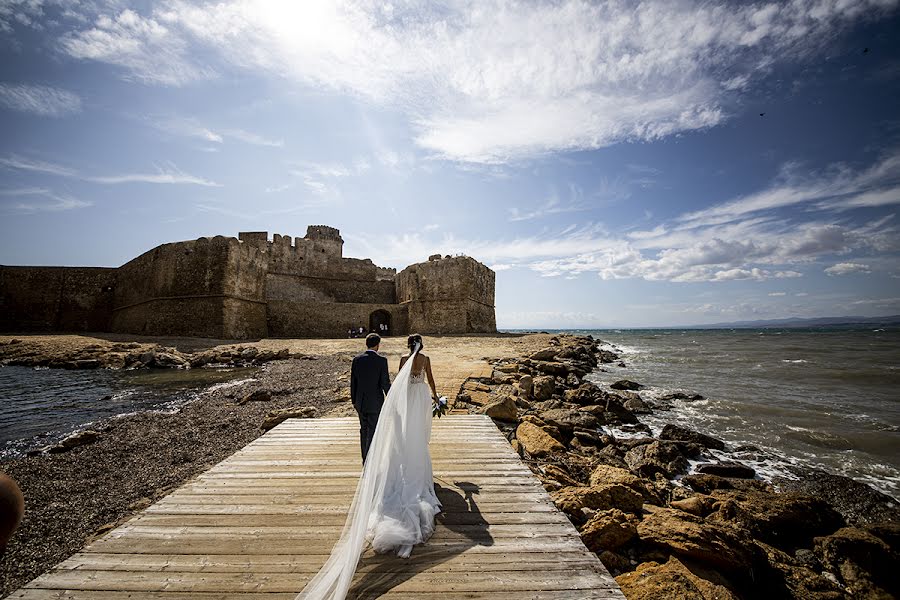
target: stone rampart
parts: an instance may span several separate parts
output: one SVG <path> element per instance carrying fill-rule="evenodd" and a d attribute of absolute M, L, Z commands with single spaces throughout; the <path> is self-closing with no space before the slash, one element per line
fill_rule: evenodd
<path fill-rule="evenodd" d="M 88 267 L 58 267 L 0 266 L 0 331 L 108 331 L 117 273 L 116 268 Z"/>
<path fill-rule="evenodd" d="M 495 273 L 470 256 L 444 257 L 434 256 L 428 261 L 412 265 L 398 273 L 396 281 L 398 302 L 408 305 L 409 323 L 411 330 L 423 333 L 464 333 L 496 331 L 494 299 Z"/>

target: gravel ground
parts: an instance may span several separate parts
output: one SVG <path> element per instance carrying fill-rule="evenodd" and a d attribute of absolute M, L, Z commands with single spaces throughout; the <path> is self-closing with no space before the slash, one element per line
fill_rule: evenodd
<path fill-rule="evenodd" d="M 14 535 L 0 561 L 0 598 L 13 591 L 79 550 L 91 540 L 134 515 L 196 475 L 213 466 L 264 433 L 259 426 L 267 413 L 275 409 L 300 406 L 315 406 L 319 415 L 352 415 L 347 384 L 351 353 L 316 356 L 313 360 L 286 360 L 269 363 L 260 369 L 254 381 L 206 393 L 174 414 L 144 413 L 108 420 L 93 428 L 103 431 L 97 442 L 60 454 L 14 459 L 0 464 L 0 468 L 18 482 L 26 498 L 26 514 L 22 524 Z M 256 389 L 268 389 L 272 395 L 272 400 L 238 405 L 236 401 Z"/>

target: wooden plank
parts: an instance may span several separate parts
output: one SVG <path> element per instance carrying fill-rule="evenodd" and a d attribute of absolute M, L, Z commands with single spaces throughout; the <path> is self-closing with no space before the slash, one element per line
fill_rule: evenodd
<path fill-rule="evenodd" d="M 322 419 L 318 420 L 288 420 L 93 543 L 9 597 L 26 600 L 46 599 L 93 600 L 280 599 L 293 597 L 325 561 L 339 535 L 361 471 L 356 419 Z M 623 600 L 623 595 L 595 555 L 586 549 L 568 519 L 555 508 L 546 492 L 488 417 L 455 414 L 434 422 L 431 447 L 437 493 L 444 506 L 431 539 L 405 560 L 368 551 L 361 560 L 349 598 L 433 599 L 480 598 L 496 600 L 568 600 L 596 598 Z"/>

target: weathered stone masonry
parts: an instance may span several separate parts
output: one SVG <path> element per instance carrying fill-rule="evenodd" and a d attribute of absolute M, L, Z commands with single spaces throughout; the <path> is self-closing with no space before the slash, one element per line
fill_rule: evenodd
<path fill-rule="evenodd" d="M 375 331 L 379 323 L 388 323 L 391 334 L 422 333 L 467 333 L 496 331 L 494 304 L 495 273 L 471 257 L 434 257 L 400 271 L 379 267 L 370 260 L 342 257 L 343 241 L 337 228 L 310 225 L 304 238 L 275 234 L 270 242 L 267 232 L 241 232 L 237 238 L 219 236 L 161 245 L 116 268 L 0 266 L 0 331 L 106 331 L 155 335 L 176 335 L 239 339 L 270 337 L 345 337 L 349 328 L 362 326 Z"/>

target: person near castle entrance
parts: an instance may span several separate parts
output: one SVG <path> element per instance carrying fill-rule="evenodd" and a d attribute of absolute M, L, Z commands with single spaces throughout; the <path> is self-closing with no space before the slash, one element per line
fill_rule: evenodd
<path fill-rule="evenodd" d="M 391 385 L 388 370 L 388 362 L 386 358 L 378 354 L 381 338 L 377 333 L 370 333 L 366 338 L 367 350 L 353 359 L 351 367 L 351 399 L 360 421 L 360 441 L 362 458 L 364 463 L 373 438 L 385 396 L 389 390 Z"/>

